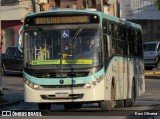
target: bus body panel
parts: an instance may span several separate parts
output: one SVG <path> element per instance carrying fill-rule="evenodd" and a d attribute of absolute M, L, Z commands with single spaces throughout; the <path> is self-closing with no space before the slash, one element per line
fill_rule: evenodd
<path fill-rule="evenodd" d="M 115 79 L 116 91 L 116 100 L 126 99 L 131 98 L 131 94 L 132 86 L 133 79 L 135 79 L 135 83 L 139 85 L 136 85 L 136 97 L 140 96 L 140 95 L 144 94 L 145 90 L 145 83 L 144 79 L 143 70 L 144 66 L 143 65 L 143 61 L 142 59 L 134 58 L 127 58 L 116 56 L 114 57 L 113 57 L 109 64 L 106 74 L 106 79 L 111 81 L 106 81 L 106 85 L 109 87 L 111 87 L 111 82 L 114 78 Z"/>
<path fill-rule="evenodd" d="M 48 102 L 57 103 L 64 102 L 62 103 L 67 102 L 93 102 L 105 100 L 104 93 L 105 93 L 104 86 L 105 88 L 104 83 L 104 81 L 101 82 L 97 85 L 93 87 L 88 89 L 86 88 L 76 88 L 70 89 L 72 88 L 67 89 L 61 88 L 63 89 L 51 89 L 39 90 L 35 90 L 31 88 L 27 85 L 25 83 L 24 87 L 25 91 L 24 100 L 26 102 L 39 102 L 37 103 L 44 102 Z M 49 99 L 42 99 L 41 95 L 46 95 L 46 96 L 50 95 L 54 95 L 55 97 L 56 93 L 60 93 L 63 92 L 70 94 L 68 95 L 78 94 L 76 95 L 81 94 L 83 94 L 82 98 L 78 99 L 66 99 L 68 98 L 57 99 L 56 98 L 54 99 L 53 97 Z"/>

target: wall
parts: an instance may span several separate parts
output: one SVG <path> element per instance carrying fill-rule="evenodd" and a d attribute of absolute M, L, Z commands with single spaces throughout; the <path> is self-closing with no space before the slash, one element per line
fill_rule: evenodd
<path fill-rule="evenodd" d="M 72 8 L 73 8 L 74 4 L 76 9 L 77 8 L 79 10 L 84 9 L 83 2 L 83 0 L 60 0 L 60 7 L 63 8 L 69 8 L 67 7 Z M 93 5 L 95 7 L 94 8 L 98 10 L 98 11 L 102 11 L 101 6 L 102 8 L 101 4 L 101 0 L 96 0 L 96 5 L 93 4 L 92 6 L 91 2 L 92 4 L 92 0 L 88 0 L 90 4 L 89 4 L 89 8 L 93 8 Z M 108 6 L 109 8 L 109 14 L 113 16 L 117 16 L 118 11 L 117 13 L 117 6 L 119 6 L 115 4 L 115 5 Z M 55 1 L 56 0 L 49 0 L 49 3 L 50 7 L 57 7 Z M 105 10 L 106 12 L 106 7 L 104 8 Z"/>
<path fill-rule="evenodd" d="M 12 45 L 16 46 L 14 45 L 17 45 L 17 39 L 18 31 L 22 25 L 22 22 L 18 20 L 14 20 L 12 21 L 2 21 L 2 26 L 1 27 L 4 32 L 3 34 L 2 43 L 2 53 L 4 53 L 8 46 Z"/>
<path fill-rule="evenodd" d="M 153 0 L 120 0 L 120 2 L 121 8 L 120 6 L 121 14 L 121 18 L 128 19 L 140 19 L 155 20 L 159 19 L 160 21 L 160 11 L 155 7 L 154 2 Z"/>
<path fill-rule="evenodd" d="M 142 27 L 143 32 L 143 36 L 144 42 L 151 41 L 160 41 L 160 12 L 155 6 L 153 0 L 120 0 L 120 13 L 121 11 L 120 17 L 133 22 L 140 24 Z"/>

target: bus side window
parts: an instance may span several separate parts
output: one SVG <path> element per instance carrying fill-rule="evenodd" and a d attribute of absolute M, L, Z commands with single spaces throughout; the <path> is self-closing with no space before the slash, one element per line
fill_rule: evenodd
<path fill-rule="evenodd" d="M 108 57 L 108 48 L 107 35 L 105 35 L 103 36 L 104 40 L 104 58 L 105 62 L 105 66 L 106 68 L 109 60 Z"/>
<path fill-rule="evenodd" d="M 111 49 L 112 56 L 117 54 L 117 41 L 114 39 L 112 39 L 112 51 Z"/>
<path fill-rule="evenodd" d="M 112 26 L 110 22 L 108 24 L 108 35 L 112 35 Z"/>
<path fill-rule="evenodd" d="M 108 33 L 108 21 L 104 19 L 103 22 L 103 33 L 106 34 Z"/>

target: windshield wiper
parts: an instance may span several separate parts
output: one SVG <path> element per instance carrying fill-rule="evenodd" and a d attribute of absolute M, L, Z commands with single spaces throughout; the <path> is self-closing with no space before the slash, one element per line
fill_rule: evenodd
<path fill-rule="evenodd" d="M 45 38 L 49 44 L 50 46 L 51 44 L 51 43 L 48 38 L 43 28 L 41 28 L 43 27 L 39 28 L 39 32 L 40 30 L 43 34 Z"/>
<path fill-rule="evenodd" d="M 73 46 L 76 40 L 76 38 L 80 33 L 82 30 L 82 26 L 79 26 L 76 31 L 76 32 L 73 37 L 69 45 L 69 46 Z"/>

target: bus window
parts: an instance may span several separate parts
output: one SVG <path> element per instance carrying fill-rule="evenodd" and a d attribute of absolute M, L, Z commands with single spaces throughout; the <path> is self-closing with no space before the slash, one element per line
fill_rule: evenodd
<path fill-rule="evenodd" d="M 104 35 L 103 39 L 104 37 L 104 56 L 105 64 L 105 68 L 106 68 L 109 60 L 108 49 L 107 35 Z"/>
<path fill-rule="evenodd" d="M 112 26 L 110 22 L 108 24 L 108 35 L 112 35 Z"/>
<path fill-rule="evenodd" d="M 121 26 L 120 26 L 120 39 L 126 41 L 126 37 L 125 30 L 126 32 L 125 27 Z"/>
<path fill-rule="evenodd" d="M 114 38 L 118 39 L 119 37 L 118 29 L 118 25 L 116 24 L 114 24 L 114 32 L 113 30 L 114 34 Z"/>
<path fill-rule="evenodd" d="M 127 55 L 127 48 L 124 47 L 127 47 L 127 43 L 123 41 L 118 41 L 118 51 L 119 49 L 118 53 L 121 55 Z"/>
<path fill-rule="evenodd" d="M 112 52 L 111 50 L 112 55 L 118 54 L 117 53 L 117 43 L 115 39 L 112 39 Z"/>
<path fill-rule="evenodd" d="M 108 33 L 108 27 L 107 29 L 108 23 L 108 21 L 104 19 L 103 22 L 103 33 L 106 34 Z"/>

